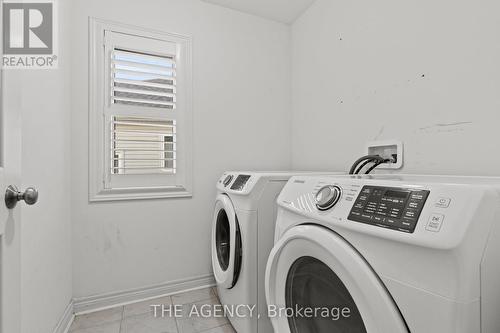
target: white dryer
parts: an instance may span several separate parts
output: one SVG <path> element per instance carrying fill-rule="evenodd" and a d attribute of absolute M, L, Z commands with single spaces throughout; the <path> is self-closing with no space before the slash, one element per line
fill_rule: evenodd
<path fill-rule="evenodd" d="M 271 319 L 275 333 L 320 333 L 343 332 L 396 333 L 406 332 L 419 333 L 496 333 L 500 332 L 500 206 L 500 179 L 494 178 L 387 175 L 389 176 L 311 176 L 292 177 L 279 196 L 275 246 L 271 251 L 266 270 L 266 295 L 268 303 L 278 315 Z M 306 316 L 303 309 L 324 309 L 330 310 Z"/>
<path fill-rule="evenodd" d="M 217 183 L 217 195 L 214 212 L 212 234 L 212 264 L 221 303 L 235 312 L 228 316 L 233 326 L 238 333 L 272 333 L 272 326 L 267 316 L 264 286 L 264 274 L 268 256 L 274 242 L 274 235 L 277 210 L 276 199 L 283 187 L 292 175 L 301 174 L 297 172 L 225 172 Z M 240 306 L 256 306 L 251 310 Z"/>

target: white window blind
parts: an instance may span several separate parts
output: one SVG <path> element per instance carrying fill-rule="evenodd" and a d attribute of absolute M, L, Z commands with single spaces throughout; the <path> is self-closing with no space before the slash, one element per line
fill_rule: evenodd
<path fill-rule="evenodd" d="M 111 102 L 115 104 L 172 109 L 176 109 L 176 70 L 175 55 L 165 56 L 160 56 L 138 52 L 134 52 L 116 48 L 112 52 L 111 59 L 111 81 L 112 85 L 111 94 Z"/>
<path fill-rule="evenodd" d="M 192 195 L 192 71 L 191 37 L 156 31 L 93 18 L 91 22 L 90 78 L 89 159 L 89 200 L 94 201 L 179 197 L 188 197 Z"/>
<path fill-rule="evenodd" d="M 175 174 L 176 170 L 176 124 L 174 120 L 164 120 L 140 117 L 114 116 L 111 125 L 111 157 L 112 161 L 111 166 L 111 174 L 123 174 L 166 173 Z"/>

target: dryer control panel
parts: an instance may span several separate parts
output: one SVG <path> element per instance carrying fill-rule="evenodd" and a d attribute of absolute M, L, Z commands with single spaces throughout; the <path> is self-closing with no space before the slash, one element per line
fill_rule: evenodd
<path fill-rule="evenodd" d="M 333 230 L 344 237 L 354 237 L 354 235 L 368 235 L 410 244 L 437 249 L 453 249 L 467 237 L 469 228 L 487 228 L 496 212 L 500 212 L 498 201 L 500 190 L 500 180 L 494 178 L 433 176 L 425 175 L 392 175 L 353 176 L 349 175 L 301 175 L 290 178 L 278 197 L 278 216 L 276 224 L 276 237 L 280 237 L 288 230 L 298 224 L 317 224 Z M 330 208 L 322 211 L 323 203 L 330 203 L 330 197 L 335 197 L 330 191 L 322 190 L 326 187 L 340 188 L 340 200 Z"/>
<path fill-rule="evenodd" d="M 415 229 L 416 225 L 430 191 L 426 190 L 419 190 L 404 188 L 373 186 L 363 186 L 348 216 L 348 220 L 364 223 L 405 232 L 413 233 Z"/>

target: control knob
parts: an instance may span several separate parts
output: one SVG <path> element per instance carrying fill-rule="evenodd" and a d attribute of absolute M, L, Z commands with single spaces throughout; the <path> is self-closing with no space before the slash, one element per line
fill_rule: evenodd
<path fill-rule="evenodd" d="M 339 186 L 332 185 L 328 185 L 321 188 L 316 194 L 315 198 L 316 202 L 316 206 L 319 210 L 324 211 L 329 209 L 333 207 L 340 199 L 342 190 Z"/>
<path fill-rule="evenodd" d="M 228 175 L 228 177 L 227 175 L 223 181 L 223 184 L 226 188 L 229 185 L 233 178 L 233 175 Z"/>

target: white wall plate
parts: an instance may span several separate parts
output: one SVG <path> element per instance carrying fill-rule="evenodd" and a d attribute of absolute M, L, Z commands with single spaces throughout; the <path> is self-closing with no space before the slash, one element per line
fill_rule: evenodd
<path fill-rule="evenodd" d="M 369 155 L 379 155 L 388 158 L 395 154 L 397 154 L 396 163 L 384 163 L 377 167 L 379 169 L 398 169 L 402 168 L 403 164 L 403 142 L 395 140 L 387 140 L 383 141 L 372 141 L 367 143 L 367 151 Z"/>

